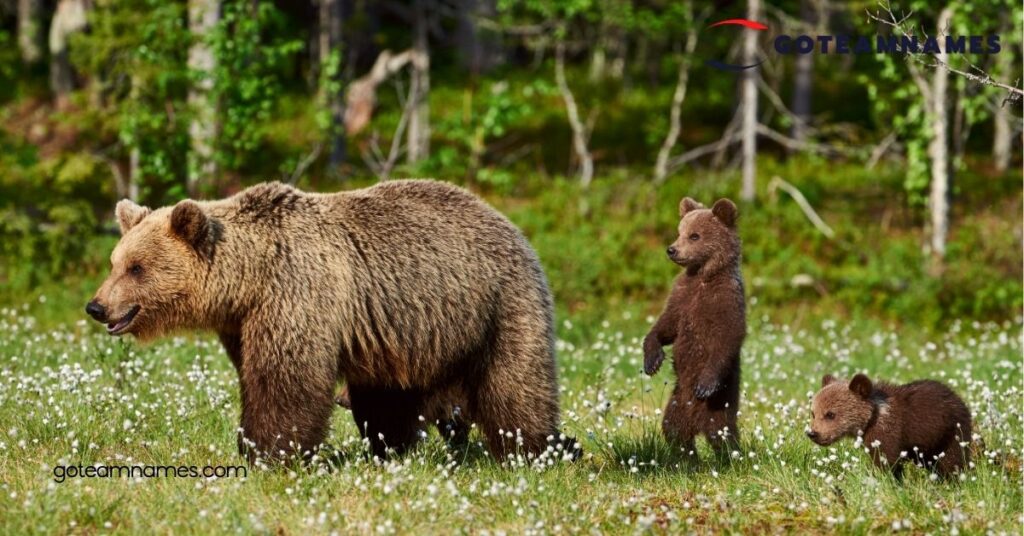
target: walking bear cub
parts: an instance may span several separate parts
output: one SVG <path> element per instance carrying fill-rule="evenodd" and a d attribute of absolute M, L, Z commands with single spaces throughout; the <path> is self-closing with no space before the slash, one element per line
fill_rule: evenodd
<path fill-rule="evenodd" d="M 257 453 L 278 456 L 301 453 L 319 445 L 326 436 L 338 380 L 346 380 L 354 420 L 377 456 L 411 447 L 424 425 L 418 417 L 441 414 L 435 407 L 450 399 L 461 402 L 461 418 L 479 425 L 493 454 L 538 453 L 548 448 L 548 437 L 558 435 L 559 413 L 551 294 L 538 258 L 519 230 L 507 219 L 467 191 L 445 183 L 417 180 L 385 182 L 366 189 L 330 194 L 308 194 L 281 183 L 259 184 L 225 200 L 205 202 L 185 201 L 156 211 L 122 200 L 116 210 L 123 236 L 111 255 L 112 271 L 86 309 L 114 335 L 132 333 L 143 340 L 181 329 L 205 329 L 217 332 L 239 375 L 242 400 L 240 446 L 251 458 Z"/>
<path fill-rule="evenodd" d="M 740 387 L 740 352 L 746 333 L 744 289 L 740 268 L 741 245 L 736 229 L 737 207 L 727 199 L 718 200 L 710 210 L 688 197 L 682 200 L 679 207 L 679 237 L 667 250 L 668 257 L 685 271 L 678 277 L 663 312 L 643 342 L 645 373 L 655 375 L 664 359 L 663 346 L 671 344 L 677 381 L 664 413 L 662 428 L 667 441 L 695 457 L 694 438 L 702 433 L 718 454 L 726 454 L 738 441 L 737 417 Z"/>
<path fill-rule="evenodd" d="M 865 374 L 857 374 L 847 383 L 827 374 L 822 381 L 822 388 L 813 399 L 812 424 L 806 435 L 817 444 L 827 446 L 844 437 L 854 437 L 861 434 L 864 445 L 870 452 L 876 465 L 889 467 L 897 478 L 901 478 L 903 462 L 908 461 L 935 470 L 942 476 L 948 476 L 963 469 L 969 462 L 969 445 L 972 439 L 971 415 L 965 403 L 950 389 L 940 382 L 924 380 L 897 386 L 881 382 L 873 383 Z"/>

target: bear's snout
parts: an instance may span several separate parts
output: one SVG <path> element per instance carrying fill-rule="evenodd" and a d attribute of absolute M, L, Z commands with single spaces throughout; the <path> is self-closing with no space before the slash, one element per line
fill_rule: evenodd
<path fill-rule="evenodd" d="M 673 246 L 669 246 L 666 251 L 668 256 L 672 259 L 674 260 L 677 253 L 677 249 Z"/>
<path fill-rule="evenodd" d="M 808 430 L 807 432 L 806 430 L 806 436 L 810 439 L 815 440 L 819 437 L 818 433 L 812 430 Z"/>
<path fill-rule="evenodd" d="M 105 322 L 107 317 L 107 312 L 105 307 L 93 298 L 86 306 L 85 309 L 86 313 L 94 319 L 101 322 Z"/>

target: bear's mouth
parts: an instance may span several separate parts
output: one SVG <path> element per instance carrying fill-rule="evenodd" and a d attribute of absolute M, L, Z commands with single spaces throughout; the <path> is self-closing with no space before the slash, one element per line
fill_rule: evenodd
<path fill-rule="evenodd" d="M 826 447 L 831 445 L 835 441 L 828 439 L 820 437 L 811 438 L 812 442 L 820 446 Z"/>
<path fill-rule="evenodd" d="M 125 332 L 141 309 L 141 306 L 137 305 L 132 307 L 130 311 L 119 320 L 115 322 L 111 322 L 107 324 L 107 330 L 109 335 L 118 335 Z"/>

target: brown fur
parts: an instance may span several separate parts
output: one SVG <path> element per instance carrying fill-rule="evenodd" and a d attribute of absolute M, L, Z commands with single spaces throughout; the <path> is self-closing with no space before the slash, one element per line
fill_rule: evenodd
<path fill-rule="evenodd" d="M 823 378 L 822 388 L 813 399 L 812 424 L 807 436 L 820 445 L 827 446 L 845 437 L 856 437 L 859 433 L 877 465 L 890 467 L 898 478 L 902 475 L 902 464 L 907 460 L 934 469 L 944 477 L 963 469 L 969 463 L 969 449 L 965 447 L 972 441 L 971 415 L 966 405 L 952 390 L 940 382 L 924 380 L 901 385 L 893 385 L 881 382 L 873 383 L 866 375 L 858 374 L 848 383 L 828 375 Z"/>
<path fill-rule="evenodd" d="M 680 203 L 679 237 L 668 250 L 670 259 L 686 269 L 677 280 L 663 312 L 644 340 L 645 372 L 650 375 L 656 373 L 664 358 L 663 346 L 671 344 L 677 381 L 663 417 L 663 432 L 670 442 L 695 455 L 694 438 L 702 433 L 719 454 L 726 454 L 738 441 L 737 417 L 740 386 L 740 352 L 746 332 L 744 290 L 740 267 L 740 242 L 735 228 L 737 213 L 735 205 L 727 199 L 718 200 L 710 211 L 688 197 Z"/>
<path fill-rule="evenodd" d="M 217 332 L 240 376 L 243 437 L 259 452 L 282 455 L 318 446 L 326 435 L 337 380 L 347 380 L 354 418 L 376 454 L 383 455 L 387 446 L 401 452 L 412 444 L 423 425 L 418 418 L 440 394 L 463 402 L 463 415 L 480 426 L 493 453 L 501 455 L 519 448 L 529 453 L 544 450 L 559 421 L 551 296 L 540 263 L 524 237 L 507 219 L 466 191 L 445 183 L 418 180 L 385 182 L 370 188 L 335 194 L 309 194 L 279 183 L 260 184 L 225 200 L 206 202 L 187 201 L 153 211 L 123 200 L 116 209 L 123 236 L 112 255 L 112 271 L 95 296 L 104 313 L 93 315 L 113 325 L 138 306 L 138 313 L 122 331 L 146 340 L 179 329 L 209 329 Z M 502 433 L 517 430 L 523 435 L 521 447 Z"/>

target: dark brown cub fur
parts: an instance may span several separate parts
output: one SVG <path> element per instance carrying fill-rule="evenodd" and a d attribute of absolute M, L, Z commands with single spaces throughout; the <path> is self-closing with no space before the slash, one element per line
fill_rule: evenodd
<path fill-rule="evenodd" d="M 858 374 L 848 383 L 827 375 L 823 378 L 822 387 L 813 400 L 812 425 L 806 435 L 818 445 L 827 446 L 844 437 L 855 437 L 860 434 L 876 465 L 890 467 L 898 478 L 902 476 L 902 464 L 908 460 L 947 476 L 961 470 L 969 464 L 969 444 L 972 439 L 971 414 L 965 403 L 948 387 L 940 382 L 924 380 L 898 385 L 879 382 L 873 383 L 866 375 Z"/>
<path fill-rule="evenodd" d="M 668 250 L 668 257 L 686 270 L 678 277 L 662 314 L 644 340 L 645 372 L 650 375 L 656 373 L 664 358 L 663 346 L 671 344 L 677 381 L 663 417 L 663 432 L 670 442 L 695 455 L 694 438 L 702 433 L 717 452 L 724 454 L 738 442 L 737 416 L 740 385 L 740 352 L 746 332 L 744 290 L 740 267 L 740 242 L 736 230 L 737 208 L 731 201 L 722 198 L 709 210 L 690 198 L 684 198 L 680 204 L 679 237 Z"/>

